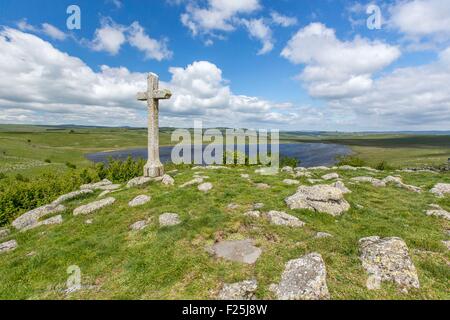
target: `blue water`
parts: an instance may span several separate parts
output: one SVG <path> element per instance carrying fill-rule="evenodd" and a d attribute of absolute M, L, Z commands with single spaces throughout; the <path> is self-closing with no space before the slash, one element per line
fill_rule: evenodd
<path fill-rule="evenodd" d="M 286 156 L 298 159 L 300 161 L 300 165 L 305 167 L 320 166 L 329 166 L 336 163 L 336 157 L 351 154 L 351 150 L 347 146 L 335 144 L 313 143 L 297 143 L 293 144 L 280 144 L 279 148 L 281 157 Z M 131 149 L 106 152 L 102 152 L 87 154 L 86 158 L 94 162 L 107 162 L 110 157 L 119 160 L 124 160 L 129 156 L 135 159 L 142 158 L 147 159 L 147 148 L 139 148 L 137 149 Z M 171 157 L 172 146 L 164 146 L 160 148 L 160 158 L 163 163 L 170 161 Z"/>

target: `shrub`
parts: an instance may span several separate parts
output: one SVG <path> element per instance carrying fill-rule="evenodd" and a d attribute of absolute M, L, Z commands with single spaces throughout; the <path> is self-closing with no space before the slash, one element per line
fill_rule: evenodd
<path fill-rule="evenodd" d="M 49 159 L 45 159 L 44 162 L 49 163 L 53 162 Z"/>
<path fill-rule="evenodd" d="M 77 168 L 76 165 L 69 162 L 66 162 L 65 164 L 68 168 L 72 169 L 76 169 Z"/>
<path fill-rule="evenodd" d="M 383 160 L 384 161 L 379 162 L 375 167 L 375 169 L 383 171 L 387 170 L 391 170 L 392 168 L 387 162 Z"/>
<path fill-rule="evenodd" d="M 340 166 L 347 165 L 351 166 L 358 167 L 366 166 L 366 162 L 362 159 L 356 156 L 355 156 L 349 155 L 351 156 L 338 156 L 337 158 L 338 162 L 337 165 Z"/>
<path fill-rule="evenodd" d="M 15 179 L 18 181 L 23 182 L 29 182 L 29 179 L 23 176 L 23 175 L 19 173 L 15 175 Z"/>
<path fill-rule="evenodd" d="M 95 165 L 96 172 L 99 178 L 102 179 L 106 178 L 112 181 L 117 182 L 125 182 L 135 177 L 143 175 L 143 168 L 146 162 L 144 159 L 133 160 L 130 156 L 125 161 L 119 160 L 109 159 L 108 164 L 99 163 Z"/>
<path fill-rule="evenodd" d="M 284 167 L 288 166 L 294 168 L 299 166 L 300 162 L 297 158 L 294 158 L 285 156 L 280 158 L 280 167 Z"/>
<path fill-rule="evenodd" d="M 0 173 L 0 180 L 5 179 L 7 178 L 5 177 L 7 177 L 5 173 L 1 172 Z"/>

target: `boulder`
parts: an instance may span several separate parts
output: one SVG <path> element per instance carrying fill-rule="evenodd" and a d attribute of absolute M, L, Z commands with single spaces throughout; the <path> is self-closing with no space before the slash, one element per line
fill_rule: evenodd
<path fill-rule="evenodd" d="M 342 181 L 338 181 L 330 185 L 333 187 L 337 188 L 342 191 L 343 194 L 351 193 L 351 190 L 348 189 Z"/>
<path fill-rule="evenodd" d="M 137 177 L 132 179 L 128 181 L 126 187 L 129 188 L 135 187 L 137 186 L 141 186 L 150 183 L 152 180 L 152 178 L 148 177 L 140 176 L 142 177 Z"/>
<path fill-rule="evenodd" d="M 84 190 L 80 190 L 68 193 L 69 194 L 65 194 L 59 197 L 54 201 L 53 200 L 52 204 L 57 205 L 62 204 L 63 202 L 71 200 L 88 194 L 92 194 L 94 191 L 90 189 L 82 189 Z"/>
<path fill-rule="evenodd" d="M 293 168 L 289 166 L 286 166 L 282 168 L 281 171 L 287 173 L 294 173 L 294 169 Z"/>
<path fill-rule="evenodd" d="M 237 262 L 248 264 L 254 264 L 262 253 L 261 249 L 253 245 L 253 240 L 249 239 L 244 240 L 239 240 L 221 241 L 217 243 L 210 247 L 207 247 L 206 250 L 217 257 L 232 261 Z"/>
<path fill-rule="evenodd" d="M 86 184 L 80 186 L 81 191 L 82 190 L 88 189 L 92 190 L 96 190 L 100 188 L 112 185 L 112 183 L 111 181 L 107 179 L 103 179 L 102 181 L 94 183 Z M 102 189 L 105 190 L 107 189 Z"/>
<path fill-rule="evenodd" d="M 204 179 L 201 177 L 197 177 L 185 183 L 180 186 L 182 188 L 193 185 L 198 184 L 199 184 L 203 183 Z"/>
<path fill-rule="evenodd" d="M 254 210 L 250 211 L 246 211 L 248 212 L 244 213 L 245 216 L 253 218 L 260 218 L 261 214 L 260 211 Z"/>
<path fill-rule="evenodd" d="M 429 191 L 432 193 L 436 196 L 439 197 L 443 197 L 448 194 L 450 194 L 450 183 L 438 183 Z"/>
<path fill-rule="evenodd" d="M 339 177 L 340 176 L 336 173 L 328 173 L 330 174 L 326 174 L 321 177 L 324 180 L 329 180 L 338 179 Z"/>
<path fill-rule="evenodd" d="M 197 187 L 199 191 L 206 193 L 212 189 L 213 187 L 214 186 L 210 183 L 203 183 L 201 184 Z"/>
<path fill-rule="evenodd" d="M 0 254 L 3 253 L 14 250 L 16 249 L 18 245 L 16 241 L 17 240 L 12 240 L 2 243 L 0 243 Z"/>
<path fill-rule="evenodd" d="M 58 215 L 47 219 L 28 226 L 20 230 L 23 231 L 21 232 L 25 231 L 39 227 L 45 225 L 52 225 L 61 224 L 63 223 L 63 219 L 61 215 Z"/>
<path fill-rule="evenodd" d="M 7 228 L 0 228 L 0 239 L 6 237 L 10 234 L 10 230 Z"/>
<path fill-rule="evenodd" d="M 373 177 L 361 176 L 362 177 L 357 177 L 351 178 L 352 181 L 359 182 L 366 182 L 370 183 L 375 187 L 384 187 L 386 186 L 386 182 L 379 179 L 377 179 Z"/>
<path fill-rule="evenodd" d="M 278 300 L 320 300 L 329 299 L 330 297 L 326 281 L 326 270 L 324 261 L 319 253 L 311 253 L 298 259 L 292 260 L 286 263 L 285 269 L 281 277 L 280 283 L 276 285 L 271 285 L 270 289 L 274 292 Z"/>
<path fill-rule="evenodd" d="M 396 185 L 396 186 L 407 190 L 413 192 L 420 193 L 422 188 L 414 186 L 405 184 L 402 180 L 401 177 L 388 176 L 381 181 L 385 183 L 385 184 L 392 183 Z"/>
<path fill-rule="evenodd" d="M 100 200 L 81 206 L 77 208 L 73 211 L 73 215 L 76 216 L 81 214 L 86 215 L 84 214 L 89 214 L 100 209 L 113 204 L 115 202 L 115 198 L 111 197 L 110 197 Z"/>
<path fill-rule="evenodd" d="M 295 227 L 302 227 L 306 224 L 297 218 L 284 212 L 276 211 L 270 211 L 267 213 L 267 217 L 271 224 L 282 226 Z"/>
<path fill-rule="evenodd" d="M 430 209 L 426 211 L 426 215 L 430 216 L 434 216 L 443 218 L 447 220 L 450 220 L 450 213 L 445 210 L 438 205 L 434 204 L 432 205 L 430 205 Z"/>
<path fill-rule="evenodd" d="M 170 186 L 174 185 L 175 181 L 170 175 L 165 174 L 162 178 L 161 183 L 165 185 L 170 185 Z"/>
<path fill-rule="evenodd" d="M 408 288 L 419 288 L 420 286 L 416 270 L 409 255 L 408 248 L 404 241 L 398 237 L 382 238 L 376 236 L 364 238 L 359 240 L 361 254 L 360 258 L 362 262 L 363 267 L 369 275 L 366 284 L 368 289 L 373 290 L 380 289 L 382 281 L 391 281 L 397 284 L 402 290 L 407 291 Z"/>
<path fill-rule="evenodd" d="M 133 207 L 140 206 L 145 204 L 151 200 L 151 197 L 146 195 L 141 195 L 137 196 L 127 204 L 131 207 Z"/>
<path fill-rule="evenodd" d="M 262 175 L 270 176 L 277 175 L 278 173 L 278 168 L 272 167 L 262 167 L 264 168 L 257 169 L 256 168 L 255 173 Z"/>
<path fill-rule="evenodd" d="M 308 178 L 312 177 L 312 173 L 311 173 L 307 171 L 296 171 L 293 175 L 294 178 L 304 177 Z"/>
<path fill-rule="evenodd" d="M 159 223 L 161 227 L 175 226 L 181 223 L 181 221 L 178 214 L 174 213 L 165 213 L 159 216 Z"/>
<path fill-rule="evenodd" d="M 53 214 L 60 213 L 66 210 L 64 206 L 60 204 L 50 204 L 32 210 L 22 215 L 13 221 L 12 224 L 16 229 L 21 230 L 25 228 L 28 228 L 37 224 L 42 217 Z"/>
<path fill-rule="evenodd" d="M 241 282 L 229 284 L 225 284 L 218 295 L 218 299 L 223 300 L 255 300 L 255 292 L 257 289 L 257 280 L 247 280 Z"/>
<path fill-rule="evenodd" d="M 300 186 L 295 194 L 285 199 L 286 203 L 290 209 L 306 209 L 320 212 L 324 212 L 334 216 L 337 216 L 349 210 L 350 206 L 348 202 L 344 199 L 342 190 L 332 186 L 326 185 L 317 185 L 313 186 Z"/>
<path fill-rule="evenodd" d="M 138 221 L 132 224 L 130 227 L 131 230 L 138 231 L 142 230 L 148 226 L 148 225 L 147 221 L 143 220 L 142 221 Z"/>

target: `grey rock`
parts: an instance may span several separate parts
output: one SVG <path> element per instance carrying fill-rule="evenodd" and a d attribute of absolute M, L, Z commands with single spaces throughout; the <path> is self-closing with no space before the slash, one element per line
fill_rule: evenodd
<path fill-rule="evenodd" d="M 294 173 L 294 169 L 293 168 L 289 166 L 286 166 L 282 168 L 281 171 L 287 173 Z"/>
<path fill-rule="evenodd" d="M 351 190 L 348 189 L 342 181 L 338 181 L 330 185 L 333 187 L 337 188 L 342 191 L 343 194 L 351 193 Z"/>
<path fill-rule="evenodd" d="M 330 168 L 325 166 L 317 166 L 315 167 L 311 167 L 307 169 L 311 171 L 322 170 L 330 170 Z"/>
<path fill-rule="evenodd" d="M 127 204 L 131 207 L 133 207 L 140 206 L 145 204 L 151 200 L 151 197 L 146 195 L 140 195 L 136 197 Z"/>
<path fill-rule="evenodd" d="M 113 204 L 115 202 L 115 198 L 111 197 L 110 197 L 100 200 L 81 206 L 77 208 L 73 211 L 73 215 L 76 216 L 81 214 L 86 215 L 84 214 L 89 214 L 100 209 Z"/>
<path fill-rule="evenodd" d="M 255 173 L 262 175 L 269 176 L 277 175 L 278 174 L 278 170 L 277 168 L 269 167 L 262 167 L 264 168 L 257 169 L 256 168 Z"/>
<path fill-rule="evenodd" d="M 227 209 L 230 210 L 236 210 L 240 208 L 240 205 L 235 203 L 229 203 L 231 204 L 227 205 Z"/>
<path fill-rule="evenodd" d="M 143 220 L 142 221 L 138 221 L 132 224 L 130 227 L 131 230 L 138 231 L 145 229 L 148 225 L 147 221 Z"/>
<path fill-rule="evenodd" d="M 296 171 L 293 175 L 295 178 L 304 177 L 308 178 L 312 177 L 312 173 L 311 173 L 307 171 Z"/>
<path fill-rule="evenodd" d="M 58 215 L 47 219 L 28 226 L 20 230 L 22 231 L 22 232 L 42 226 L 47 225 L 52 225 L 61 224 L 63 223 L 63 219 L 61 215 Z"/>
<path fill-rule="evenodd" d="M 260 218 L 261 214 L 260 211 L 254 210 L 252 211 L 248 211 L 245 213 L 244 214 L 245 216 L 253 218 Z"/>
<path fill-rule="evenodd" d="M 66 201 L 74 199 L 88 194 L 92 194 L 94 191 L 90 189 L 82 189 L 84 190 L 80 190 L 68 193 L 59 197 L 54 201 L 51 203 L 57 205 L 61 204 Z"/>
<path fill-rule="evenodd" d="M 311 184 L 319 183 L 323 181 L 322 179 L 307 179 L 307 181 Z"/>
<path fill-rule="evenodd" d="M 443 245 L 446 246 L 447 250 L 450 250 L 450 240 L 445 240 L 447 241 L 442 241 Z"/>
<path fill-rule="evenodd" d="M 448 183 L 438 183 L 429 191 L 432 193 L 436 196 L 439 197 L 443 197 L 448 194 L 450 194 L 450 184 Z"/>
<path fill-rule="evenodd" d="M 89 225 L 93 223 L 93 220 L 92 219 L 88 219 L 85 221 L 86 222 L 84 223 Z"/>
<path fill-rule="evenodd" d="M 297 218 L 284 212 L 276 211 L 270 211 L 267 213 L 267 217 L 270 222 L 275 225 L 294 227 L 302 227 L 306 224 Z"/>
<path fill-rule="evenodd" d="M 328 173 L 330 174 L 323 175 L 321 178 L 324 180 L 330 180 L 337 179 L 339 178 L 339 174 L 335 173 Z"/>
<path fill-rule="evenodd" d="M 296 180 L 289 179 L 285 179 L 284 181 L 283 179 L 283 183 L 289 185 L 296 185 L 300 184 L 300 182 Z"/>
<path fill-rule="evenodd" d="M 222 241 L 217 243 L 210 247 L 206 248 L 208 252 L 209 252 L 217 256 L 217 257 L 232 261 L 237 262 L 248 264 L 254 264 L 262 253 L 261 249 L 253 245 L 253 242 L 250 238 L 245 240 L 240 240 Z"/>
<path fill-rule="evenodd" d="M 257 289 L 257 280 L 247 280 L 241 282 L 229 284 L 225 284 L 218 295 L 218 299 L 223 300 L 255 300 L 255 292 Z"/>
<path fill-rule="evenodd" d="M 381 181 L 385 183 L 385 184 L 392 183 L 396 185 L 396 186 L 413 192 L 420 193 L 422 188 L 414 186 L 405 184 L 400 177 L 388 176 Z"/>
<path fill-rule="evenodd" d="M 354 171 L 358 169 L 358 168 L 348 165 L 343 165 L 345 166 L 339 166 L 338 169 L 340 170 L 347 171 L 345 170 Z"/>
<path fill-rule="evenodd" d="M 181 223 L 181 221 L 178 214 L 174 213 L 165 213 L 159 216 L 159 223 L 161 227 L 175 226 Z"/>
<path fill-rule="evenodd" d="M 373 177 L 361 176 L 363 177 L 357 177 L 351 178 L 352 181 L 359 182 L 366 182 L 370 183 L 375 187 L 384 187 L 386 186 L 386 182 L 379 179 L 377 179 Z"/>
<path fill-rule="evenodd" d="M 175 181 L 170 175 L 165 174 L 162 178 L 161 183 L 162 181 L 162 184 L 166 185 L 170 185 L 170 186 L 174 185 Z"/>
<path fill-rule="evenodd" d="M 149 183 L 153 180 L 151 177 L 147 177 L 141 176 L 132 179 L 128 181 L 126 187 L 129 188 L 145 185 Z"/>
<path fill-rule="evenodd" d="M 250 179 L 250 175 L 248 174 L 241 174 L 240 176 L 245 179 Z"/>
<path fill-rule="evenodd" d="M 105 179 L 103 180 L 95 183 L 85 184 L 81 186 L 80 187 L 81 190 L 83 190 L 87 189 L 94 190 L 100 189 L 101 187 L 105 187 L 113 184 L 112 183 L 112 182 L 107 179 Z"/>
<path fill-rule="evenodd" d="M 317 232 L 315 236 L 315 238 L 325 238 L 332 237 L 332 235 L 328 233 L 324 232 Z"/>
<path fill-rule="evenodd" d="M 290 209 L 306 209 L 320 212 L 324 212 L 334 216 L 337 216 L 349 210 L 350 206 L 348 202 L 344 199 L 342 190 L 328 185 L 317 185 L 313 186 L 300 186 L 297 191 L 297 193 L 285 199 L 286 203 Z"/>
<path fill-rule="evenodd" d="M 0 239 L 6 237 L 10 234 L 10 230 L 7 228 L 0 228 Z"/>
<path fill-rule="evenodd" d="M 203 183 L 204 179 L 200 177 L 196 177 L 198 178 L 195 178 L 185 183 L 180 186 L 182 188 L 189 186 Z"/>
<path fill-rule="evenodd" d="M 264 190 L 270 189 L 271 187 L 270 185 L 263 183 L 258 183 L 256 184 L 255 185 L 255 186 L 257 189 Z"/>
<path fill-rule="evenodd" d="M 192 170 L 216 170 L 227 169 L 231 169 L 225 166 L 215 165 L 211 165 L 209 166 L 197 166 L 192 168 Z"/>
<path fill-rule="evenodd" d="M 253 209 L 257 209 L 255 210 L 262 209 L 264 207 L 264 203 L 257 203 L 253 204 Z"/>
<path fill-rule="evenodd" d="M 32 210 L 22 215 L 13 221 L 12 224 L 16 229 L 21 230 L 25 228 L 30 227 L 38 223 L 41 218 L 45 216 L 50 215 L 57 213 L 61 213 L 67 209 L 62 205 L 54 204 L 50 204 Z"/>
<path fill-rule="evenodd" d="M 210 183 L 203 183 L 201 184 L 197 187 L 199 191 L 206 193 L 212 189 L 213 187 L 214 186 Z"/>
<path fill-rule="evenodd" d="M 279 300 L 322 300 L 329 299 L 330 297 L 326 281 L 326 267 L 321 255 L 318 253 L 311 253 L 298 259 L 290 260 L 286 265 L 279 284 L 271 286 L 271 289 Z"/>
<path fill-rule="evenodd" d="M 367 284 L 367 289 L 374 290 L 380 289 L 382 281 L 392 281 L 398 285 L 401 289 L 405 291 L 409 288 L 419 288 L 420 286 L 416 270 L 409 255 L 407 246 L 403 240 L 397 237 L 381 238 L 377 236 L 364 238 L 359 240 L 361 254 L 360 258 L 363 266 L 368 274 Z"/>
<path fill-rule="evenodd" d="M 0 243 L 0 254 L 3 253 L 14 250 L 16 249 L 18 245 L 16 241 L 17 240 L 12 240 L 2 243 Z"/>
<path fill-rule="evenodd" d="M 430 205 L 430 209 L 426 211 L 426 215 L 430 216 L 434 216 L 443 218 L 447 220 L 450 220 L 450 213 L 443 209 L 438 205 Z"/>

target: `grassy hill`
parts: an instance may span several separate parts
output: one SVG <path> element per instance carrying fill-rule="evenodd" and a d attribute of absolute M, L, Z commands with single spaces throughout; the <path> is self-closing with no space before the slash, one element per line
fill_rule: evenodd
<path fill-rule="evenodd" d="M 339 217 L 305 210 L 289 210 L 283 199 L 293 194 L 297 187 L 284 184 L 282 179 L 293 178 L 285 172 L 275 176 L 261 176 L 248 167 L 203 171 L 215 187 L 207 194 L 198 191 L 196 186 L 180 188 L 181 184 L 192 179 L 195 170 L 182 168 L 172 174 L 176 181 L 173 187 L 154 182 L 145 187 L 127 189 L 111 194 L 116 199 L 116 203 L 88 216 L 72 216 L 72 210 L 80 205 L 97 200 L 98 193 L 66 203 L 67 209 L 63 214 L 64 221 L 62 225 L 46 226 L 24 232 L 14 232 L 4 240 L 15 239 L 18 243 L 17 250 L 0 255 L 0 299 L 214 299 L 222 284 L 255 278 L 258 282 L 257 297 L 261 299 L 274 298 L 268 286 L 279 281 L 286 262 L 311 252 L 318 252 L 323 256 L 327 271 L 327 282 L 332 299 L 449 299 L 450 255 L 441 240 L 448 240 L 449 222 L 440 218 L 426 216 L 423 211 L 434 202 L 450 211 L 450 197 L 438 199 L 428 191 L 437 182 L 450 183 L 450 173 L 434 174 L 425 172 L 400 174 L 405 183 L 422 187 L 424 191 L 419 194 L 392 186 L 377 188 L 365 183 L 352 184 L 350 177 L 372 174 L 364 170 L 352 171 L 337 171 L 352 193 L 345 196 L 351 206 L 350 210 Z M 418 273 L 422 288 L 403 293 L 392 284 L 386 282 L 379 291 L 370 291 L 365 286 L 367 277 L 359 259 L 358 239 L 375 235 L 385 237 L 396 236 L 405 240 Z M 240 239 L 251 238 L 264 251 L 255 265 L 244 265 L 209 256 L 204 247 L 221 239 Z M 253 219 L 243 215 L 255 203 L 264 203 L 263 211 L 280 210 L 295 216 L 307 224 L 299 229 L 271 225 L 264 219 Z M 68 267 L 73 265 L 80 267 L 83 289 L 73 293 L 65 293 Z M 166 212 L 179 213 L 182 222 L 179 226 L 159 228 L 158 216 Z M 130 208 L 127 203 L 136 196 L 142 194 L 151 195 L 151 201 L 140 207 Z M 149 220 L 149 227 L 140 231 L 131 231 L 129 226 L 139 220 Z M 331 233 L 333 237 L 320 239 L 314 238 L 317 231 Z M 267 190 L 256 189 L 254 183 L 268 183 L 272 187 Z M 377 172 L 373 176 L 381 178 L 398 172 Z M 231 203 L 239 204 L 239 208 L 234 210 L 226 208 Z M 240 177 L 244 173 L 249 174 L 252 182 Z M 315 178 L 323 175 L 325 171 L 315 171 Z M 304 178 L 300 178 L 301 184 L 310 185 Z M 92 224 L 86 224 L 86 219 L 92 219 Z"/>

